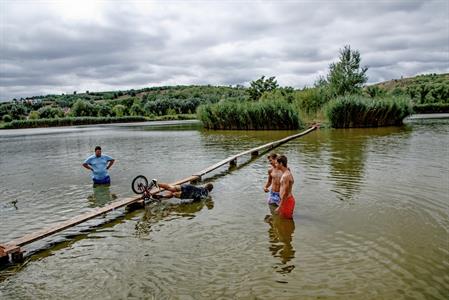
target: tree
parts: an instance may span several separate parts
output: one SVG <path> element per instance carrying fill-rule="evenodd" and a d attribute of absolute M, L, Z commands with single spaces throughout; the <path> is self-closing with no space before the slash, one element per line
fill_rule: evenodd
<path fill-rule="evenodd" d="M 139 103 L 139 102 L 136 101 L 131 107 L 130 110 L 130 115 L 133 116 L 142 116 L 144 115 L 144 111 Z"/>
<path fill-rule="evenodd" d="M 11 122 L 13 119 L 10 115 L 6 114 L 2 117 L 3 122 Z"/>
<path fill-rule="evenodd" d="M 123 117 L 125 113 L 126 107 L 124 105 L 118 104 L 114 106 L 112 110 L 114 112 L 115 116 L 119 117 Z"/>
<path fill-rule="evenodd" d="M 33 120 L 39 119 L 40 117 L 39 112 L 37 111 L 31 111 L 28 116 L 28 119 Z"/>
<path fill-rule="evenodd" d="M 334 95 L 342 95 L 356 93 L 360 92 L 363 85 L 368 79 L 365 73 L 369 69 L 366 67 L 360 67 L 360 62 L 361 60 L 359 51 L 351 49 L 349 44 L 340 50 L 340 58 L 339 62 L 330 64 L 330 70 L 327 76 L 327 80 L 329 87 Z"/>
<path fill-rule="evenodd" d="M 257 80 L 250 83 L 250 88 L 247 90 L 249 94 L 250 99 L 254 101 L 258 101 L 264 92 L 269 92 L 274 90 L 278 88 L 278 84 L 274 76 L 269 78 L 265 80 L 265 76 L 262 76 L 261 78 Z"/>
<path fill-rule="evenodd" d="M 109 117 L 113 115 L 113 113 L 111 107 L 105 104 L 101 104 L 99 105 L 98 106 L 98 116 L 101 117 Z"/>
<path fill-rule="evenodd" d="M 97 115 L 97 111 L 96 107 L 89 102 L 79 99 L 72 105 L 71 112 L 71 114 L 76 117 L 92 116 L 96 116 Z"/>
<path fill-rule="evenodd" d="M 45 118 L 50 119 L 55 118 L 64 117 L 64 113 L 62 109 L 58 107 L 44 106 L 39 109 L 38 112 L 40 118 Z"/>

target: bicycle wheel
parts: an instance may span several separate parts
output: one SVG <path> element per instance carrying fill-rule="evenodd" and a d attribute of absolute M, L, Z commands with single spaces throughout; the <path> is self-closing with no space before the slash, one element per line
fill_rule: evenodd
<path fill-rule="evenodd" d="M 133 179 L 132 184 L 132 189 L 134 193 L 139 194 L 143 194 L 145 191 L 148 185 L 148 181 L 146 177 L 142 175 L 139 175 Z"/>

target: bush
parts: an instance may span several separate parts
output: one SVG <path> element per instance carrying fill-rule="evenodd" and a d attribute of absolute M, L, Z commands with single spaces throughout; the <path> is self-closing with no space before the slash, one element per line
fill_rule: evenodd
<path fill-rule="evenodd" d="M 354 95 L 349 96 L 344 96 L 330 101 L 325 108 L 325 114 L 331 126 L 335 128 L 364 127 L 373 127 L 397 125 L 401 125 L 404 118 L 409 115 L 412 111 L 409 99 L 401 97 L 391 98 L 375 99 Z"/>
<path fill-rule="evenodd" d="M 3 114 L 2 120 L 5 122 L 11 122 L 13 120 L 11 116 L 7 114 L 5 114 L 4 116 Z"/>
<path fill-rule="evenodd" d="M 126 107 L 124 105 L 118 104 L 114 106 L 112 110 L 115 116 L 118 117 L 123 117 L 126 111 Z"/>
<path fill-rule="evenodd" d="M 89 102 L 84 100 L 79 99 L 72 105 L 71 110 L 71 116 L 76 117 L 97 116 L 98 114 L 97 108 L 98 110 L 98 108 Z"/>
<path fill-rule="evenodd" d="M 37 111 L 39 115 L 39 118 L 47 119 L 56 118 L 60 118 L 64 117 L 64 112 L 61 108 L 57 107 L 46 106 L 42 107 Z"/>
<path fill-rule="evenodd" d="M 323 87 L 307 88 L 296 92 L 294 96 L 295 100 L 294 101 L 295 105 L 298 109 L 298 110 L 307 114 L 312 114 L 316 113 L 329 101 L 331 97 L 328 88 L 321 86 Z"/>
<path fill-rule="evenodd" d="M 37 111 L 31 111 L 28 116 L 28 119 L 33 120 L 39 119 L 40 117 L 39 112 Z"/>

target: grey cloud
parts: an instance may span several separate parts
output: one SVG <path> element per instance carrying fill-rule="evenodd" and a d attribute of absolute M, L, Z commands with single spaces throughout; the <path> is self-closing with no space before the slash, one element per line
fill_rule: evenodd
<path fill-rule="evenodd" d="M 361 52 L 362 64 L 371 67 L 368 71 L 369 81 L 373 82 L 428 72 L 448 72 L 449 26 L 447 15 L 449 2 L 437 1 L 355 1 L 333 2 L 329 1 L 307 2 L 201 2 L 193 7 L 189 4 L 164 2 L 102 2 L 95 19 L 83 19 L 81 15 L 67 19 L 63 12 L 56 12 L 50 4 L 41 3 L 24 6 L 13 1 L 5 2 L 6 13 L 1 15 L 0 72 L 0 101 L 17 97 L 77 90 L 114 90 L 152 85 L 181 84 L 246 84 L 262 75 L 277 77 L 280 84 L 301 87 L 312 84 L 321 75 L 326 74 L 329 64 L 338 59 L 338 50 L 348 44 Z"/>

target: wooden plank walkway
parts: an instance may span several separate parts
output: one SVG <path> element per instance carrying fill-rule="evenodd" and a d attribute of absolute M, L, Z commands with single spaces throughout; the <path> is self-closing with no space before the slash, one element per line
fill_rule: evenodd
<path fill-rule="evenodd" d="M 8 261 L 10 255 L 12 261 L 20 261 L 23 257 L 22 247 L 28 244 L 84 222 L 119 208 L 139 202 L 143 206 L 143 201 L 141 196 L 137 196 L 115 201 L 103 207 L 97 208 L 93 210 L 75 217 L 27 235 L 0 245 L 0 262 L 4 261 Z M 305 135 L 318 128 L 318 126 L 312 126 L 312 127 L 300 133 L 272 142 L 259 146 L 232 156 L 225 159 L 186 178 L 170 183 L 173 185 L 177 185 L 189 182 L 193 182 L 201 180 L 201 177 L 210 172 L 228 163 L 234 165 L 239 157 L 249 154 L 254 155 L 258 155 L 260 151 L 273 149 L 291 140 Z"/>

